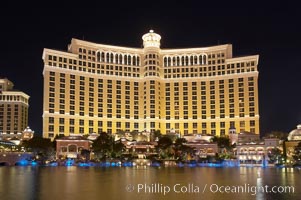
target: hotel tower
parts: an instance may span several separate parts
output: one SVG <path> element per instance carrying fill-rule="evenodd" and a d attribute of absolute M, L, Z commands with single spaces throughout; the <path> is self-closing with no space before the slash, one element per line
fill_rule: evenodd
<path fill-rule="evenodd" d="M 0 135 L 1 139 L 4 135 L 8 136 L 14 134 L 21 134 L 28 125 L 28 118 L 29 96 L 23 92 L 13 89 L 14 85 L 11 81 L 6 78 L 0 78 Z"/>
<path fill-rule="evenodd" d="M 142 36 L 143 48 L 134 48 L 100 44 L 76 39 L 72 39 L 67 52 L 49 49 L 43 49 L 44 72 L 43 137 L 52 138 L 57 134 L 85 134 L 104 131 L 110 133 L 117 133 L 121 130 L 126 131 L 152 131 L 159 130 L 163 133 L 193 134 L 198 133 L 218 135 L 224 135 L 228 134 L 229 129 L 235 127 L 238 132 L 248 131 L 259 134 L 258 85 L 258 73 L 257 68 L 259 55 L 232 58 L 232 45 L 229 44 L 198 48 L 170 49 L 160 49 L 160 35 L 151 30 Z"/>

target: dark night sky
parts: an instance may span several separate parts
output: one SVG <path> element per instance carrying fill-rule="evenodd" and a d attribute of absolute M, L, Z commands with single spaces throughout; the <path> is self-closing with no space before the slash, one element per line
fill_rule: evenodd
<path fill-rule="evenodd" d="M 197 0 L 193 1 L 169 2 L 146 1 L 142 1 L 131 3 L 124 1 L 94 2 L 68 3 L 49 1 L 45 1 L 43 5 L 24 3 L 20 4 L 14 1 L 11 6 L 1 2 L 0 23 L 1 48 L 0 61 L 0 77 L 6 77 L 15 83 L 15 88 L 21 90 L 30 95 L 29 126 L 38 133 L 42 132 L 43 72 L 42 52 L 44 48 L 57 49 L 66 51 L 72 37 L 99 43 L 135 47 L 142 47 L 142 41 L 141 36 L 152 28 L 162 36 L 161 48 L 203 47 L 212 45 L 232 43 L 234 56 L 239 56 L 259 54 L 259 94 L 261 125 L 261 134 L 274 130 L 291 131 L 301 120 L 301 97 L 300 93 L 301 51 L 301 18 L 298 5 L 288 1 L 266 3 L 258 1 L 245 2 L 217 1 L 208 2 Z"/>

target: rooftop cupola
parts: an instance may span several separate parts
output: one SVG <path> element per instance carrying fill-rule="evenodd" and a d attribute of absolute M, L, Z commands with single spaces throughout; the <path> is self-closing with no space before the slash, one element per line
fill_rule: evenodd
<path fill-rule="evenodd" d="M 151 30 L 150 29 L 149 33 L 147 33 L 142 36 L 144 48 L 152 47 L 155 48 L 160 48 L 160 44 L 161 36 L 158 34 L 153 32 L 155 31 Z"/>

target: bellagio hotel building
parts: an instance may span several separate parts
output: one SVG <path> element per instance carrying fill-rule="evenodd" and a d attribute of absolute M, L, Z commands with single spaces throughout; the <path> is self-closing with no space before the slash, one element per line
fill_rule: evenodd
<path fill-rule="evenodd" d="M 143 35 L 143 48 L 134 48 L 100 44 L 90 42 L 77 39 L 72 39 L 67 52 L 49 49 L 43 49 L 44 72 L 43 137 L 52 138 L 57 134 L 84 134 L 102 131 L 113 134 L 122 131 L 152 131 L 159 130 L 163 133 L 193 134 L 198 133 L 204 134 L 223 135 L 228 134 L 229 129 L 235 127 L 238 132 L 248 131 L 259 134 L 258 85 L 258 55 L 239 57 L 232 58 L 232 44 L 198 48 L 166 49 L 160 49 L 160 36 L 152 31 Z"/>

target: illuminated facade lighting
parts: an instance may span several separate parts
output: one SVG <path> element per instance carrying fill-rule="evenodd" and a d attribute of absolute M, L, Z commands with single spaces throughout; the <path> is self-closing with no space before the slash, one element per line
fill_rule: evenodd
<path fill-rule="evenodd" d="M 110 133 L 116 133 L 121 130 L 128 131 L 152 131 L 159 130 L 163 133 L 177 133 L 181 134 L 204 133 L 219 135 L 228 134 L 229 127 L 236 127 L 237 132 L 248 131 L 259 134 L 258 85 L 258 73 L 257 68 L 259 56 L 256 55 L 232 58 L 232 44 L 221 45 L 202 48 L 160 49 L 160 35 L 152 31 L 142 36 L 144 48 L 132 48 L 99 44 L 76 39 L 72 39 L 67 52 L 48 49 L 44 49 L 43 55 L 44 65 L 44 97 L 43 120 L 43 137 L 52 138 L 57 134 L 85 134 L 104 131 Z"/>
<path fill-rule="evenodd" d="M 10 81 L 5 78 L 0 80 L 0 138 L 5 138 L 10 135 L 15 134 L 21 134 L 28 125 L 28 114 L 29 100 L 29 96 L 22 91 L 18 91 L 13 89 L 14 84 Z"/>

